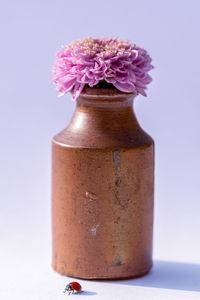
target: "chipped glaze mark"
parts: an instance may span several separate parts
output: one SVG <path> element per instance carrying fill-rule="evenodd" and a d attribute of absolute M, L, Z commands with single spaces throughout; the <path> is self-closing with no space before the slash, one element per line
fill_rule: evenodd
<path fill-rule="evenodd" d="M 97 224 L 95 225 L 90 229 L 92 230 L 90 230 L 92 235 L 96 235 L 97 231 L 97 228 L 101 225 Z"/>
<path fill-rule="evenodd" d="M 118 167 L 120 164 L 120 150 L 116 150 L 112 151 L 113 153 L 113 160 L 116 167 Z"/>
<path fill-rule="evenodd" d="M 120 190 L 122 190 L 122 177 L 120 177 L 120 159 L 121 161 L 120 154 L 120 150 L 114 150 L 112 151 L 114 166 L 114 176 L 115 174 L 114 188 L 113 190 L 115 198 L 115 203 L 121 207 L 123 209 L 127 209 L 128 205 L 128 201 L 124 201 L 126 200 L 125 198 L 120 196 Z"/>
<path fill-rule="evenodd" d="M 122 264 L 121 259 L 122 258 L 118 255 L 116 255 L 114 261 L 112 265 L 114 266 L 118 266 Z"/>
<path fill-rule="evenodd" d="M 87 199 L 90 201 L 97 200 L 98 198 L 96 194 L 91 192 L 86 191 L 86 195 L 85 193 Z"/>
<path fill-rule="evenodd" d="M 122 181 L 119 174 L 120 160 L 120 150 L 114 150 L 112 151 L 113 155 L 114 169 L 115 180 L 115 184 L 114 193 L 116 201 L 116 204 L 120 205 L 121 208 L 124 209 L 126 208 L 126 206 L 122 201 L 119 194 L 120 188 L 119 190 Z"/>
<path fill-rule="evenodd" d="M 113 155 L 114 169 L 114 173 L 116 178 L 115 183 L 118 187 L 119 185 L 120 180 L 118 172 L 118 168 L 120 164 L 120 150 L 114 150 L 113 152 L 112 150 Z"/>
<path fill-rule="evenodd" d="M 117 217 L 114 221 L 115 224 L 119 224 L 120 220 L 120 217 Z"/>

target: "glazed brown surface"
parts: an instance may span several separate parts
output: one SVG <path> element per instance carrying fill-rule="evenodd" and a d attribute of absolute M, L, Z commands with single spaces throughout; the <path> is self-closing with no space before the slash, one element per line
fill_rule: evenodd
<path fill-rule="evenodd" d="M 52 145 L 52 220 L 53 242 L 53 268 L 60 274 L 76 277 L 92 279 L 115 278 L 127 278 L 139 276 L 148 272 L 152 264 L 153 199 L 154 191 L 154 143 L 151 137 L 142 130 L 137 121 L 133 111 L 133 103 L 134 95 L 120 92 L 114 89 L 86 89 L 77 100 L 76 109 L 71 122 L 64 130 L 53 138 Z"/>

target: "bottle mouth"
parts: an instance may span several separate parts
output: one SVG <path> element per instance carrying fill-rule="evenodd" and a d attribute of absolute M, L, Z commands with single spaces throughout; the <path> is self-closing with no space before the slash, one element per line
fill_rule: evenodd
<path fill-rule="evenodd" d="M 108 98 L 129 98 L 130 96 L 132 97 L 137 95 L 134 93 L 123 92 L 114 87 L 105 88 L 93 87 L 95 88 L 88 87 L 84 87 L 84 88 L 79 97 L 84 98 L 88 98 L 86 99 L 93 98 Z"/>

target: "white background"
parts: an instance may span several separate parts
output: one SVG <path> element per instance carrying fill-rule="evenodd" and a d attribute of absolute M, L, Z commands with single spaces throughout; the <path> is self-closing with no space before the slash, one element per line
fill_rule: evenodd
<path fill-rule="evenodd" d="M 146 48 L 152 57 L 155 68 L 151 73 L 153 81 L 148 90 L 148 97 L 137 96 L 135 108 L 138 119 L 143 128 L 154 138 L 156 148 L 154 247 L 154 267 L 150 274 L 140 279 L 121 281 L 80 281 L 86 292 L 72 297 L 107 299 L 172 299 L 200 299 L 200 203 L 199 199 L 200 173 L 200 160 L 199 156 L 200 140 L 199 98 L 200 60 L 199 18 L 200 4 L 199 0 L 183 1 L 148 1 L 143 0 L 104 1 L 81 1 L 9 0 L 0 2 L 1 57 L 0 90 L 1 107 L 0 116 L 1 139 L 0 150 L 0 182 L 1 186 L 0 229 L 1 242 L 0 247 L 0 299 L 33 299 L 52 300 L 67 297 L 62 292 L 67 282 L 71 280 L 56 274 L 51 268 L 51 225 L 50 206 L 51 138 L 68 124 L 75 107 L 70 95 L 58 99 L 55 89 L 51 82 L 51 70 L 55 53 L 62 45 L 87 36 L 117 36 L 123 39 L 128 39 Z"/>

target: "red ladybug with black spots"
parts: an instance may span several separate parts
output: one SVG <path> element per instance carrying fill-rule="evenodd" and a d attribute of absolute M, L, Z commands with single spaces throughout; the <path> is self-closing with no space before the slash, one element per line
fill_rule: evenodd
<path fill-rule="evenodd" d="M 68 292 L 69 296 L 71 294 L 78 293 L 82 291 L 82 289 L 81 285 L 77 282 L 70 282 L 70 283 L 66 285 L 65 290 L 63 291 L 64 293 Z"/>

